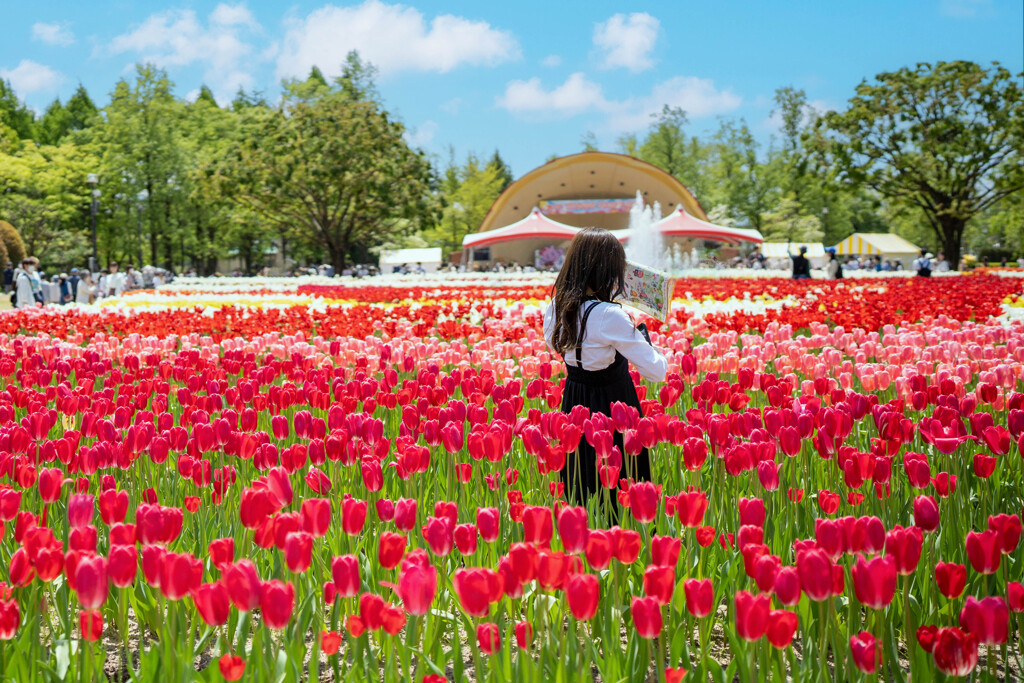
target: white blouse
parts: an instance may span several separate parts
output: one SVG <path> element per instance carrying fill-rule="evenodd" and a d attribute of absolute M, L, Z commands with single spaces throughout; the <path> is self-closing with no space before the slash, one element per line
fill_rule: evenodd
<path fill-rule="evenodd" d="M 644 378 L 658 382 L 663 381 L 667 373 L 667 361 L 663 354 L 651 345 L 635 327 L 632 320 L 620 306 L 606 302 L 598 302 L 588 318 L 581 348 L 582 369 L 593 371 L 604 369 L 614 363 L 616 350 L 629 360 Z M 554 326 L 554 306 L 553 301 L 545 311 L 543 328 L 546 341 L 550 349 Z M 576 365 L 575 349 L 565 353 L 565 360 L 568 365 Z M 585 302 L 580 312 L 581 322 L 584 311 L 593 303 Z"/>

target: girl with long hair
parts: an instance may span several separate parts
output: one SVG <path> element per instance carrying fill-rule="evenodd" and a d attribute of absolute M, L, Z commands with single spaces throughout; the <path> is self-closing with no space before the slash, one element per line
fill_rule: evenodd
<path fill-rule="evenodd" d="M 544 334 L 550 348 L 563 357 L 567 368 L 561 411 L 568 414 L 576 405 L 587 407 L 592 413 L 610 415 L 612 403 L 621 402 L 641 412 L 641 405 L 629 371 L 630 361 L 644 378 L 659 382 L 664 380 L 667 370 L 667 360 L 634 325 L 628 314 L 614 301 L 624 290 L 626 263 L 624 248 L 616 237 L 604 229 L 586 228 L 574 237 L 567 250 L 563 265 L 555 281 L 552 301 L 544 315 Z M 599 489 L 596 449 L 583 437 L 576 452 L 568 454 L 561 474 L 567 498 L 577 505 L 585 504 Z M 616 433 L 614 440 L 623 458 L 621 476 L 647 482 L 652 478 L 647 448 L 635 456 L 624 455 L 622 434 Z"/>

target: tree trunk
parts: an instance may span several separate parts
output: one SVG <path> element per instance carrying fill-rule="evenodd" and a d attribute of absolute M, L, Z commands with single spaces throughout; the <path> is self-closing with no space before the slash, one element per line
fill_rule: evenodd
<path fill-rule="evenodd" d="M 944 216 L 938 219 L 941 230 L 938 236 L 943 252 L 943 256 L 949 263 L 952 270 L 959 270 L 961 256 L 962 238 L 965 228 L 966 220 L 959 218 Z"/>

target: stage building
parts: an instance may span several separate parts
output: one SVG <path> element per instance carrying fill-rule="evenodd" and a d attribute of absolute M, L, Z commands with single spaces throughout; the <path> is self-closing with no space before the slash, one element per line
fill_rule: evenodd
<path fill-rule="evenodd" d="M 655 166 L 627 155 L 601 152 L 586 152 L 555 159 L 523 176 L 508 187 L 496 200 L 482 222 L 478 232 L 467 234 L 463 241 L 462 262 L 486 268 L 496 262 L 557 268 L 566 247 L 579 228 L 593 226 L 615 231 L 620 240 L 627 243 L 630 211 L 639 192 L 645 205 L 659 204 L 664 218 L 653 227 L 660 231 L 666 248 L 685 251 L 720 244 L 761 243 L 759 231 L 712 225 L 694 195 L 677 179 Z"/>

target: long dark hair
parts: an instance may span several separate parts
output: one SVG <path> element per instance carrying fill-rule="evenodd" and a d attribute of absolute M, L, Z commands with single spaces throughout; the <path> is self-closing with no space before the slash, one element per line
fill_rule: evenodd
<path fill-rule="evenodd" d="M 554 284 L 553 298 L 554 310 L 554 327 L 552 335 L 552 347 L 562 356 L 569 350 L 579 347 L 583 341 L 579 327 L 580 310 L 590 291 L 594 297 L 602 301 L 611 301 L 623 293 L 624 288 L 626 261 L 623 246 L 616 237 L 606 230 L 595 228 L 585 228 L 576 234 L 568 247 L 563 264 Z"/>

